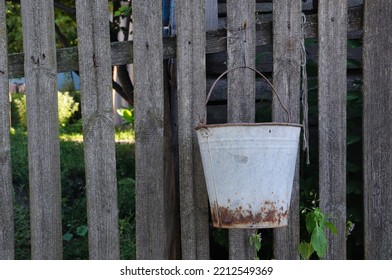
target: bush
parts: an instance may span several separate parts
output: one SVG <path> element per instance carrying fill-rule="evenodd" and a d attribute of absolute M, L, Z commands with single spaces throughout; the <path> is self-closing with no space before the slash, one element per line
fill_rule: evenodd
<path fill-rule="evenodd" d="M 58 103 L 59 121 L 59 125 L 64 127 L 68 122 L 74 113 L 78 111 L 79 107 L 79 103 L 75 102 L 74 97 L 70 96 L 69 92 L 63 92 L 65 93 L 58 92 Z"/>
<path fill-rule="evenodd" d="M 74 98 L 67 92 L 61 93 L 63 92 L 58 92 L 58 112 L 59 124 L 62 128 L 67 124 L 73 115 L 73 114 L 77 112 L 79 108 L 79 103 L 75 102 Z M 23 97 L 14 98 L 13 101 L 15 105 L 16 113 L 19 120 L 20 125 L 25 128 L 27 127 L 26 108 L 26 95 L 21 96 Z"/>

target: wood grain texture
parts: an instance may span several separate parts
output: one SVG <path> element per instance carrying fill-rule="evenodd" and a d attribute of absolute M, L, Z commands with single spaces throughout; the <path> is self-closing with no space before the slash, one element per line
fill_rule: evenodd
<path fill-rule="evenodd" d="M 168 259 L 169 246 L 164 242 L 167 238 L 167 233 L 164 221 L 164 181 L 165 177 L 164 170 L 165 163 L 164 128 L 163 57 L 161 0 L 150 0 L 142 1 L 133 1 L 134 33 L 134 68 L 135 90 L 135 122 L 136 144 L 136 248 L 137 259 Z"/>
<path fill-rule="evenodd" d="M 21 0 L 22 11 L 24 62 L 25 80 L 27 95 L 27 119 L 28 141 L 29 174 L 30 188 L 30 215 L 32 259 L 62 259 L 61 197 L 60 174 L 58 107 L 56 83 L 56 61 L 53 0 L 46 1 L 42 0 L 34 1 Z"/>
<path fill-rule="evenodd" d="M 284 1 L 273 1 L 273 79 L 274 85 L 283 103 L 289 111 L 290 115 L 290 121 L 293 123 L 300 123 L 300 110 L 301 56 L 300 52 L 301 34 L 301 0 L 286 0 Z M 290 206 L 288 227 L 274 229 L 274 258 L 279 259 L 299 259 L 297 247 L 300 241 L 299 192 L 299 164 L 297 164 L 297 169 L 292 192 Z M 273 121 L 278 122 L 287 122 L 287 116 L 274 94 L 273 103 Z"/>
<path fill-rule="evenodd" d="M 378 0 L 374 1 L 365 1 L 363 52 L 363 95 L 364 99 L 363 116 L 364 193 L 365 237 L 365 259 L 392 259 L 392 216 L 391 212 L 392 204 L 392 193 L 391 189 L 392 175 L 391 169 L 392 165 L 392 143 L 391 139 L 392 123 L 391 115 L 392 101 L 390 97 L 392 90 L 392 51 L 391 47 L 392 41 L 392 8 L 389 1 Z"/>
<path fill-rule="evenodd" d="M 228 69 L 240 66 L 244 66 L 255 67 L 256 33 L 255 8 L 255 1 L 248 0 L 244 1 L 227 0 L 227 7 L 228 12 L 227 49 L 228 54 L 227 63 Z M 227 76 L 228 82 L 228 123 L 233 123 L 240 122 L 251 123 L 255 121 L 255 75 L 253 71 L 248 69 L 240 69 L 229 72 Z M 255 254 L 254 250 L 249 243 L 249 238 L 255 230 L 231 229 L 229 232 L 229 259 L 253 259 Z"/>
<path fill-rule="evenodd" d="M 11 260 L 15 258 L 14 239 L 14 228 L 13 205 L 13 192 L 11 167 L 10 132 L 10 104 L 8 88 L 8 67 L 7 44 L 6 19 L 5 1 L 0 1 L 0 260 Z"/>
<path fill-rule="evenodd" d="M 218 29 L 218 5 L 217 0 L 204 0 L 205 2 L 205 30 L 214 30 Z"/>
<path fill-rule="evenodd" d="M 177 71 L 179 122 L 179 165 L 182 247 L 182 259 L 209 259 L 208 198 L 195 129 L 200 120 L 200 116 L 204 116 L 205 109 L 204 107 L 206 87 L 205 71 L 205 43 L 206 45 L 204 18 L 204 0 L 192 0 L 188 1 L 176 1 L 177 34 Z"/>
<path fill-rule="evenodd" d="M 323 212 L 330 217 L 337 229 L 337 235 L 327 232 L 328 247 L 325 259 L 346 259 L 346 141 L 346 78 L 347 40 L 347 1 L 335 0 L 319 0 L 319 33 L 319 68 L 318 72 L 319 82 L 318 102 L 319 108 L 319 179 L 320 207 Z"/>
<path fill-rule="evenodd" d="M 107 1 L 103 0 L 84 1 L 78 0 L 76 6 L 78 29 L 78 38 L 79 66 L 81 82 L 81 99 L 83 122 L 84 150 L 87 196 L 87 212 L 89 232 L 89 258 L 94 260 L 101 259 L 119 259 L 119 240 L 116 166 L 114 132 L 112 104 L 110 43 L 108 18 L 109 14 Z"/>

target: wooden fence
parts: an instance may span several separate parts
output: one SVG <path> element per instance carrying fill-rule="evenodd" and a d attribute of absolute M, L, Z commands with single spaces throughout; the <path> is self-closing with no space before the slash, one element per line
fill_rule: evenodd
<path fill-rule="evenodd" d="M 14 259 L 13 205 L 10 150 L 8 78 L 24 74 L 28 93 L 27 100 L 32 259 L 62 259 L 60 176 L 56 89 L 56 72 L 79 69 L 81 78 L 82 106 L 88 207 L 89 251 L 90 259 L 119 259 L 119 245 L 116 172 L 111 98 L 111 66 L 134 63 L 136 152 L 136 185 L 137 259 L 210 259 L 208 201 L 195 131 L 200 115 L 205 112 L 206 82 L 205 54 L 227 51 L 227 68 L 243 65 L 254 66 L 256 46 L 273 44 L 273 82 L 290 113 L 292 122 L 300 123 L 301 47 L 301 0 L 272 1 L 272 19 L 260 22 L 255 19 L 256 1 L 241 1 L 227 0 L 227 29 L 205 33 L 205 0 L 176 1 L 176 36 L 162 38 L 161 0 L 133 0 L 134 41 L 111 44 L 109 38 L 107 0 L 76 1 L 79 45 L 77 49 L 55 49 L 53 1 L 41 0 L 36 1 L 22 0 L 24 55 L 8 55 L 5 16 L 5 0 L 0 0 L 0 259 Z M 331 216 L 339 233 L 328 236 L 327 259 L 346 259 L 346 253 L 346 97 L 346 79 L 347 35 L 363 36 L 363 168 L 365 236 L 365 258 L 370 259 L 392 259 L 392 218 L 390 210 L 392 206 L 392 144 L 391 140 L 392 120 L 390 116 L 392 84 L 392 6 L 385 0 L 365 0 L 363 7 L 348 9 L 346 0 L 318 0 L 318 15 L 309 16 L 305 29 L 305 37 L 318 37 L 319 183 L 320 208 Z M 228 122 L 255 122 L 255 78 L 252 72 L 238 71 L 228 75 Z M 300 241 L 299 210 L 299 164 L 291 201 L 289 226 L 274 230 L 274 259 L 300 259 L 296 248 Z M 248 244 L 249 230 L 229 230 L 229 254 L 231 259 L 252 259 L 254 254 Z M 177 62 L 176 107 L 165 89 L 163 59 L 175 57 Z M 273 99 L 273 121 L 282 121 L 284 114 Z M 174 125 L 172 116 L 177 114 L 179 122 Z"/>

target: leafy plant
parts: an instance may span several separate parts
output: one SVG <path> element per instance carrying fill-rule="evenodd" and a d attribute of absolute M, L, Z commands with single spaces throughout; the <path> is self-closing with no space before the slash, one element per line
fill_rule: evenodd
<path fill-rule="evenodd" d="M 332 233 L 336 234 L 337 232 L 336 228 L 333 223 L 329 221 L 324 213 L 317 207 L 310 210 L 306 215 L 306 227 L 307 231 L 310 236 L 310 241 L 308 242 L 303 241 L 298 245 L 298 250 L 302 258 L 307 260 L 316 252 L 317 256 L 320 258 L 324 257 L 327 249 L 328 242 L 326 237 L 326 233 L 327 227 Z"/>
<path fill-rule="evenodd" d="M 64 127 L 68 122 L 72 115 L 78 111 L 79 107 L 79 103 L 75 102 L 72 96 L 70 96 L 69 92 L 58 92 L 58 102 L 59 122 L 60 126 Z"/>
<path fill-rule="evenodd" d="M 129 16 L 132 12 L 132 6 L 121 6 L 118 10 L 114 12 L 114 16 L 119 17 L 125 17 Z"/>
<path fill-rule="evenodd" d="M 26 204 L 18 199 L 15 199 L 14 210 L 15 232 L 15 237 L 14 235 L 15 243 L 15 257 L 17 260 L 24 259 L 31 259 L 31 244 L 30 240 L 31 236 L 30 229 L 30 220 L 29 207 L 22 204 Z"/>
<path fill-rule="evenodd" d="M 79 107 L 79 103 L 75 102 L 72 96 L 70 96 L 69 92 L 58 92 L 58 119 L 60 127 L 65 127 L 65 126 L 74 113 L 78 111 Z M 17 113 L 18 118 L 21 126 L 25 128 L 27 127 L 26 104 L 26 95 L 24 95 L 20 98 L 14 99 L 15 106 Z"/>
<path fill-rule="evenodd" d="M 22 27 L 21 8 L 20 3 L 16 3 L 15 1 L 6 1 L 6 23 L 7 27 L 8 47 L 8 53 L 17 53 L 23 51 L 22 34 Z"/>
<path fill-rule="evenodd" d="M 125 124 L 129 124 L 133 125 L 134 121 L 134 109 L 123 108 L 121 109 L 117 109 L 117 113 L 122 117 L 125 122 Z"/>
<path fill-rule="evenodd" d="M 257 260 L 259 260 L 258 253 L 260 251 L 261 247 L 261 243 L 262 237 L 261 239 L 261 234 L 256 231 L 255 233 L 251 235 L 249 239 L 249 243 L 255 250 L 255 255 L 254 259 Z"/>

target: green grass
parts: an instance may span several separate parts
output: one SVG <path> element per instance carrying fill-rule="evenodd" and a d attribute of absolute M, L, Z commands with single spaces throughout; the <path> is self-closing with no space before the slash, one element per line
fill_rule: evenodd
<path fill-rule="evenodd" d="M 88 251 L 86 207 L 86 190 L 85 186 L 83 145 L 81 132 L 75 127 L 70 126 L 60 134 L 60 150 L 61 172 L 62 200 L 63 252 L 64 259 L 88 259 Z M 133 132 L 124 129 L 116 131 L 116 154 L 118 189 L 119 217 L 120 241 L 121 246 L 120 251 L 121 259 L 135 259 L 135 206 L 134 201 L 135 187 L 134 136 Z M 13 181 L 15 193 L 15 221 L 16 259 L 31 259 L 30 250 L 29 207 L 28 192 L 29 194 L 27 135 L 23 130 L 17 129 L 11 138 Z"/>

